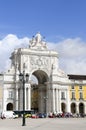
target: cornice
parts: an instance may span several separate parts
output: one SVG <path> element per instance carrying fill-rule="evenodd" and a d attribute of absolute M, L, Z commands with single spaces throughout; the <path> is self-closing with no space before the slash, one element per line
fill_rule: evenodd
<path fill-rule="evenodd" d="M 55 84 L 67 86 L 78 85 L 82 85 L 82 86 L 86 85 L 86 83 L 78 83 L 66 82 L 58 81 L 54 81 L 52 82 L 47 82 L 44 84 Z"/>
<path fill-rule="evenodd" d="M 50 56 L 54 57 L 58 57 L 58 53 L 54 51 L 46 50 L 39 50 L 25 49 L 21 49 L 21 53 L 19 54 L 24 55 L 32 55 L 36 56 L 34 55 L 39 56 L 49 56 L 50 58 Z"/>

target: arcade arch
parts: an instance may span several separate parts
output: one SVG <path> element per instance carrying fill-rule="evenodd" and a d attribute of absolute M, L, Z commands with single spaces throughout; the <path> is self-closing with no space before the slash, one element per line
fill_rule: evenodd
<path fill-rule="evenodd" d="M 64 114 L 66 111 L 66 104 L 65 103 L 61 103 L 61 110 Z"/>
<path fill-rule="evenodd" d="M 71 103 L 71 113 L 75 114 L 76 112 L 76 104 L 75 103 Z"/>
<path fill-rule="evenodd" d="M 13 104 L 12 103 L 8 103 L 6 109 L 8 111 L 13 110 Z"/>
<path fill-rule="evenodd" d="M 84 114 L 84 104 L 83 103 L 79 103 L 79 112 L 80 114 Z"/>

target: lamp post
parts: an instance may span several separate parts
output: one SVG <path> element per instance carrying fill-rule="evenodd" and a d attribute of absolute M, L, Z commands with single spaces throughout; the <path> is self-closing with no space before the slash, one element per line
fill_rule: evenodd
<path fill-rule="evenodd" d="M 29 76 L 27 73 L 26 75 L 24 70 L 22 74 L 21 72 L 19 75 L 19 80 L 22 82 L 23 86 L 23 115 L 22 122 L 22 126 L 23 126 L 27 125 L 25 123 L 25 83 L 28 82 Z"/>

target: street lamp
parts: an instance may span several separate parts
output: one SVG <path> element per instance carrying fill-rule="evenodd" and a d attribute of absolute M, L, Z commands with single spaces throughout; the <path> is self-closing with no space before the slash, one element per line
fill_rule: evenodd
<path fill-rule="evenodd" d="M 29 79 L 29 75 L 24 73 L 26 72 L 24 70 L 22 74 L 21 72 L 19 75 L 19 80 L 22 82 L 23 86 L 23 115 L 22 122 L 22 126 L 23 126 L 27 125 L 25 123 L 25 83 L 27 83 Z"/>

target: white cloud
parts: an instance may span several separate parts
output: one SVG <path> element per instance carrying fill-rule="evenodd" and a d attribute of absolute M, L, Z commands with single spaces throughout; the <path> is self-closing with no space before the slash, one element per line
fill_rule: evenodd
<path fill-rule="evenodd" d="M 86 74 L 86 66 L 85 68 L 86 64 L 86 43 L 79 38 L 75 38 L 73 39 L 66 39 L 62 40 L 58 43 L 57 44 L 55 43 L 47 43 L 47 45 L 48 45 L 50 49 L 56 50 L 59 54 L 59 67 L 64 70 L 67 74 Z M 7 67 L 8 68 L 10 62 L 9 61 L 9 57 L 10 57 L 12 52 L 13 52 L 15 48 L 23 47 L 27 47 L 29 44 L 29 38 L 27 37 L 22 38 L 18 38 L 16 35 L 10 34 L 6 36 L 6 37 L 1 40 L 0 41 L 0 71 L 4 71 Z"/>
<path fill-rule="evenodd" d="M 24 47 L 29 45 L 29 38 L 25 37 L 21 39 L 16 36 L 17 35 L 10 34 L 8 35 L 4 38 L 5 39 L 0 40 L 0 71 L 4 71 L 5 68 L 6 70 L 9 64 L 9 57 L 10 57 L 12 52 L 13 52 L 15 48 L 18 48 L 23 46 Z"/>
<path fill-rule="evenodd" d="M 57 52 L 58 50 L 59 56 L 59 60 L 60 66 L 66 73 L 71 74 L 86 74 L 86 66 L 85 68 L 86 64 L 86 43 L 84 42 L 79 38 L 74 38 L 76 39 L 66 39 L 62 41 L 61 41 L 57 44 L 52 44 L 51 42 L 50 47 L 50 48 L 54 48 Z"/>

